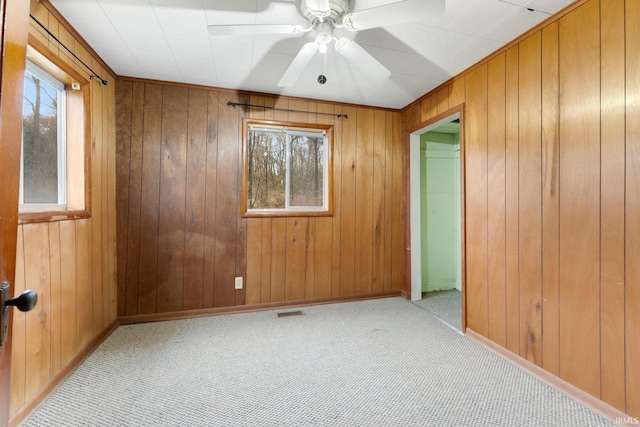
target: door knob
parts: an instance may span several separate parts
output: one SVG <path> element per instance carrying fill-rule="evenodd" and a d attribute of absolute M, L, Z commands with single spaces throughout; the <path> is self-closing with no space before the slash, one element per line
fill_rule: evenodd
<path fill-rule="evenodd" d="M 23 292 L 17 297 L 13 298 L 9 298 L 9 283 L 5 281 L 0 287 L 0 346 L 2 346 L 7 338 L 8 330 L 9 306 L 15 306 L 19 310 L 24 312 L 32 310 L 35 306 L 37 302 L 37 293 L 32 290 L 27 290 Z"/>

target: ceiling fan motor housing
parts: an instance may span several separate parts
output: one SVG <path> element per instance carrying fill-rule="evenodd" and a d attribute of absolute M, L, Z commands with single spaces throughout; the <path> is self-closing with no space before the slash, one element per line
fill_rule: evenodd
<path fill-rule="evenodd" d="M 350 11 L 352 0 L 329 0 L 331 10 L 329 16 L 323 19 L 326 21 L 331 21 L 336 24 L 341 24 L 342 16 Z M 300 13 L 310 22 L 315 25 L 317 21 L 321 21 L 310 6 L 306 0 L 300 0 Z"/>

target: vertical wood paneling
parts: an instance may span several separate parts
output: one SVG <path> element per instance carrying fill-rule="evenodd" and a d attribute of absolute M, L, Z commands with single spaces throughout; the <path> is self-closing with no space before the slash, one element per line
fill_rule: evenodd
<path fill-rule="evenodd" d="M 47 9 L 47 3 L 31 2 L 31 12 L 42 18 L 42 22 L 81 58 L 111 83 L 106 87 L 93 80 L 89 88 L 91 101 L 87 113 L 91 119 L 87 134 L 91 151 L 86 154 L 90 161 L 89 179 L 91 198 L 86 202 L 92 217 L 85 219 L 19 225 L 19 238 L 16 285 L 32 288 L 38 292 L 39 302 L 33 311 L 14 316 L 14 344 L 13 355 L 21 361 L 12 365 L 11 402 L 10 412 L 13 416 L 49 387 L 51 379 L 69 364 L 98 335 L 115 320 L 117 310 L 124 310 L 126 303 L 126 288 L 117 296 L 117 280 L 126 281 L 126 268 L 116 277 L 116 245 L 126 248 L 128 231 L 130 132 L 115 133 L 115 119 L 116 90 L 113 78 Z M 51 52 L 75 68 L 89 80 L 86 69 L 65 50 L 43 32 L 31 25 L 29 31 L 51 48 Z M 130 112 L 120 117 L 124 124 L 123 129 L 131 129 L 131 91 L 122 93 L 118 100 Z M 127 250 L 119 252 L 119 262 L 127 263 Z M 125 165 L 116 176 L 116 156 Z M 116 179 L 123 189 L 116 194 L 115 187 Z M 116 217 L 116 205 L 124 209 L 119 209 Z M 116 299 L 122 304 L 116 308 Z"/>
<path fill-rule="evenodd" d="M 519 186 L 518 190 L 519 200 L 519 274 L 520 356 L 536 364 L 541 366 L 541 313 L 542 309 L 541 292 L 541 224 L 542 220 L 541 143 L 541 36 L 539 31 L 520 43 L 519 54 L 519 142 L 518 146 L 519 156 Z"/>
<path fill-rule="evenodd" d="M 160 202 L 160 176 L 161 146 L 162 106 L 162 87 L 157 85 L 144 84 L 144 107 L 142 111 L 134 110 L 132 114 L 143 114 L 143 141 L 141 189 L 140 238 L 139 247 L 128 248 L 132 251 L 139 250 L 139 288 L 138 295 L 133 297 L 137 302 L 137 307 L 133 307 L 126 314 L 141 314 L 157 312 L 158 248 L 159 238 L 158 233 Z"/>
<path fill-rule="evenodd" d="M 626 14 L 625 24 L 626 80 L 626 113 L 625 117 L 626 127 L 626 166 L 625 220 L 626 224 L 625 239 L 625 368 L 626 413 L 640 417 L 640 339 L 640 309 L 640 255 L 640 189 L 640 123 L 640 65 L 637 54 L 640 49 L 640 2 L 628 0 L 625 2 Z"/>
<path fill-rule="evenodd" d="M 374 226 L 373 213 L 373 169 L 374 165 L 373 152 L 373 138 L 374 112 L 370 109 L 358 108 L 357 113 L 356 159 L 355 172 L 355 219 L 355 236 L 356 240 L 355 251 L 355 294 L 365 294 L 371 292 L 373 268 L 373 230 Z"/>
<path fill-rule="evenodd" d="M 203 304 L 203 308 L 210 308 L 214 306 L 215 272 L 215 248 L 216 234 L 215 230 L 216 218 L 217 170 L 215 166 L 217 162 L 218 130 L 218 123 L 219 105 L 218 92 L 214 91 L 208 91 L 207 98 L 207 123 L 206 146 L 206 168 L 205 191 L 205 228 L 204 232 L 205 236 L 204 251 Z"/>
<path fill-rule="evenodd" d="M 560 82 L 562 86 L 560 97 L 560 296 L 560 376 L 566 380 L 595 396 L 600 396 L 600 329 L 599 308 L 600 206 L 600 135 L 599 2 L 591 0 L 560 20 L 559 34 Z"/>
<path fill-rule="evenodd" d="M 341 224 L 340 243 L 340 278 L 339 295 L 352 295 L 355 291 L 355 252 L 356 226 L 357 218 L 355 214 L 356 210 L 356 184 L 357 154 L 356 150 L 357 128 L 357 111 L 355 107 L 343 107 L 343 114 L 347 114 L 349 119 L 342 121 L 342 131 L 341 162 L 340 166 L 342 184 L 340 193 L 341 203 L 340 220 Z"/>
<path fill-rule="evenodd" d="M 51 300 L 50 285 L 50 265 L 48 225 L 44 223 L 23 225 L 24 249 L 25 279 L 25 287 L 38 292 L 39 302 L 27 317 L 26 330 L 26 358 L 29 362 L 26 371 L 26 385 L 25 396 L 27 400 L 33 398 L 36 393 L 46 385 L 51 375 L 51 337 L 50 333 L 51 321 L 49 317 Z M 91 299 L 87 299 L 88 305 L 91 310 Z M 92 281 L 88 281 L 89 286 Z"/>
<path fill-rule="evenodd" d="M 123 82 L 117 81 L 118 89 L 116 93 L 116 101 L 121 107 L 118 111 L 117 120 L 119 125 L 116 135 L 116 156 L 119 167 L 117 172 L 116 184 L 120 190 L 117 194 L 116 202 L 117 208 L 117 245 L 120 249 L 117 253 L 117 263 L 122 267 L 117 270 L 117 283 L 127 283 L 127 286 L 118 286 L 118 313 L 123 314 L 127 313 L 126 305 L 129 288 L 126 276 L 128 269 L 127 264 L 128 226 L 129 196 L 130 149 L 132 133 L 132 116 L 133 111 L 132 104 L 133 84 L 129 82 Z"/>
<path fill-rule="evenodd" d="M 467 325 L 475 331 L 484 336 L 488 336 L 488 298 L 487 277 L 488 273 L 487 256 L 487 153 L 487 63 L 473 70 L 467 77 L 466 88 L 467 119 L 465 125 L 465 150 L 466 168 L 465 172 L 466 214 L 466 241 L 467 249 L 466 268 L 467 272 L 466 281 L 466 289 L 467 299 L 475 303 L 467 306 Z"/>
<path fill-rule="evenodd" d="M 398 290 L 405 288 L 407 263 L 406 254 L 406 230 L 405 211 L 406 201 L 404 197 L 405 181 L 405 144 L 401 142 L 404 136 L 402 116 L 395 114 L 392 123 L 393 134 L 392 141 L 392 165 L 393 174 L 391 194 L 392 194 L 392 210 L 391 214 L 394 219 L 392 231 L 391 252 L 392 260 L 391 289 Z"/>
<path fill-rule="evenodd" d="M 372 259 L 373 266 L 372 267 L 371 290 L 373 293 L 382 292 L 384 288 L 385 250 L 384 242 L 385 240 L 385 182 L 386 178 L 385 174 L 386 168 L 386 128 L 385 111 L 379 110 L 374 111 L 373 130 L 373 184 L 372 188 L 373 198 L 373 203 L 372 246 L 373 250 Z"/>
<path fill-rule="evenodd" d="M 128 156 L 128 162 L 124 163 L 129 166 L 124 175 L 128 178 L 127 185 L 128 202 L 126 223 L 127 227 L 126 240 L 121 247 L 126 257 L 126 272 L 127 292 L 125 296 L 125 313 L 137 314 L 139 307 L 139 296 L 140 292 L 139 283 L 140 258 L 144 256 L 139 250 L 141 235 L 141 190 L 143 171 L 143 139 L 144 117 L 141 113 L 129 114 L 131 123 L 130 142 Z M 141 84 L 137 84 L 132 87 L 131 97 L 127 97 L 131 104 L 131 111 L 140 112 L 144 106 L 145 86 Z"/>
<path fill-rule="evenodd" d="M 185 261 L 183 298 L 184 302 L 183 310 L 203 308 L 204 262 L 205 213 L 206 146 L 207 120 L 207 92 L 203 90 L 190 89 L 188 93 L 188 118 L 186 176 L 186 190 L 185 235 Z"/>
<path fill-rule="evenodd" d="M 625 342 L 624 331 L 624 289 L 625 281 L 624 272 L 625 196 L 624 192 L 625 180 L 625 128 L 624 105 L 625 98 L 624 6 L 624 0 L 614 0 L 600 3 L 601 32 L 601 151 L 601 223 L 600 232 L 601 246 L 600 295 L 601 327 L 601 399 L 621 410 L 625 410 L 625 397 L 624 388 L 619 386 L 625 382 L 624 355 Z"/>
<path fill-rule="evenodd" d="M 437 92 L 437 114 L 443 113 L 449 109 L 449 85 L 445 86 Z"/>
<path fill-rule="evenodd" d="M 91 220 L 80 220 L 76 222 L 75 238 L 76 236 L 76 307 L 77 315 L 76 319 L 77 323 L 76 331 L 77 339 L 76 343 L 78 349 L 82 349 L 86 347 L 93 337 L 93 317 L 91 301 L 93 301 L 92 272 L 91 241 Z"/>
<path fill-rule="evenodd" d="M 315 218 L 314 269 L 315 297 L 322 298 L 332 296 L 332 257 L 327 255 L 332 253 L 333 241 L 333 218 L 325 218 Z M 334 124 L 336 121 L 333 117 L 325 114 L 335 114 L 335 106 L 327 103 L 318 103 L 317 108 L 317 122 L 324 124 Z M 334 196 L 336 193 L 335 169 L 334 170 Z M 335 151 L 335 140 L 333 148 Z M 335 153 L 333 153 L 335 162 Z"/>
<path fill-rule="evenodd" d="M 61 328 L 64 332 L 61 337 L 61 362 L 63 366 L 70 362 L 77 353 L 78 349 L 77 332 L 78 325 L 77 302 L 77 290 L 78 286 L 76 268 L 61 268 L 61 281 L 64 285 L 61 290 Z M 76 241 L 76 223 L 71 221 L 64 221 L 60 223 L 60 256 L 61 266 L 70 266 L 74 264 L 77 258 Z"/>
<path fill-rule="evenodd" d="M 554 22 L 542 30 L 542 187 L 542 297 L 543 301 L 542 322 L 542 367 L 555 375 L 559 375 L 559 312 L 558 308 L 559 276 L 559 139 L 559 128 L 558 123 L 559 111 L 558 98 L 559 94 L 558 79 L 558 23 Z"/>
<path fill-rule="evenodd" d="M 333 204 L 334 210 L 332 224 L 331 272 L 331 295 L 340 295 L 341 276 L 342 270 L 341 266 L 342 258 L 341 250 L 342 246 L 341 237 L 342 220 L 343 162 L 344 139 L 342 130 L 345 120 L 338 119 L 334 121 L 334 139 L 333 152 L 334 170 L 333 177 L 334 181 Z M 343 106 L 337 105 L 333 111 L 337 114 L 344 114 Z"/>
<path fill-rule="evenodd" d="M 61 359 L 61 335 L 66 332 L 61 329 L 61 318 L 62 314 L 61 293 L 62 284 L 61 279 L 61 271 L 60 230 L 58 222 L 48 223 L 49 251 L 50 287 L 50 320 L 51 324 L 50 328 L 51 344 L 51 373 L 59 372 L 62 366 Z"/>
<path fill-rule="evenodd" d="M 518 144 L 519 126 L 518 122 L 519 112 L 519 82 L 519 49 L 517 45 L 505 51 L 505 84 L 506 122 L 505 163 L 506 178 L 505 189 L 506 239 L 505 243 L 506 253 L 506 334 L 507 348 L 518 355 L 520 351 L 519 283 L 519 270 L 518 266 L 519 254 L 519 221 L 518 217 L 519 159 Z"/>
<path fill-rule="evenodd" d="M 463 76 L 462 78 L 458 78 L 453 81 L 450 85 L 449 98 L 449 107 L 453 108 L 463 103 L 465 99 L 465 95 L 466 87 L 465 89 L 466 80 Z"/>
<path fill-rule="evenodd" d="M 216 238 L 214 266 L 215 270 L 214 291 L 214 306 L 220 307 L 231 306 L 235 304 L 234 280 L 236 269 L 237 197 L 237 172 L 238 162 L 239 120 L 238 111 L 225 105 L 230 101 L 240 102 L 236 95 L 221 92 L 219 95 L 218 146 L 216 170 L 217 170 L 216 216 L 215 231 Z"/>
<path fill-rule="evenodd" d="M 188 89 L 172 86 L 164 86 L 163 90 L 162 107 L 162 132 L 160 174 L 160 187 L 158 237 L 158 263 L 157 308 L 159 312 L 177 311 L 183 308 L 183 288 L 175 285 L 183 282 L 184 274 L 185 236 L 186 168 L 186 155 L 188 112 Z"/>
<path fill-rule="evenodd" d="M 503 53 L 488 63 L 488 118 L 488 144 L 487 148 L 488 154 L 487 164 L 488 174 L 488 252 L 492 255 L 488 257 L 488 286 L 489 290 L 488 309 L 489 314 L 488 325 L 488 338 L 506 348 L 506 281 L 505 216 L 505 187 L 506 183 L 505 152 L 505 57 Z"/>
<path fill-rule="evenodd" d="M 262 249 L 263 245 L 262 234 L 262 219 L 258 218 L 249 218 L 247 224 L 247 266 L 245 283 L 246 289 L 246 304 L 255 304 L 261 302 L 262 258 Z"/>
<path fill-rule="evenodd" d="M 25 395 L 27 368 L 26 345 L 26 313 L 14 310 L 13 316 L 12 333 L 11 365 L 10 388 L 10 417 L 25 404 Z M 16 259 L 16 268 L 14 288 L 14 295 L 18 295 L 26 290 L 25 281 L 24 246 L 23 226 L 18 226 L 17 238 Z"/>

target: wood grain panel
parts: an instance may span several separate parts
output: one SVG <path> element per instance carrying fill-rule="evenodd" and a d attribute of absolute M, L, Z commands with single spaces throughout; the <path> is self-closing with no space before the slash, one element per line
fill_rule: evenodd
<path fill-rule="evenodd" d="M 76 244 L 76 307 L 77 315 L 76 320 L 77 348 L 82 349 L 86 347 L 93 337 L 93 321 L 92 304 L 93 298 L 92 275 L 91 238 L 91 221 L 86 219 L 77 221 L 75 230 Z"/>
<path fill-rule="evenodd" d="M 184 303 L 182 308 L 184 310 L 203 308 L 204 260 L 205 220 L 206 154 L 207 114 L 207 105 L 208 99 L 206 90 L 188 89 L 188 120 L 186 166 L 186 188 L 185 249 L 185 262 L 183 299 Z"/>
<path fill-rule="evenodd" d="M 640 418 L 640 339 L 640 309 L 640 261 L 640 218 L 638 214 L 640 210 L 640 148 L 640 64 L 637 53 L 640 49 L 640 2 L 628 0 L 625 4 L 626 11 L 625 24 L 625 55 L 627 59 L 625 63 L 626 112 L 625 116 L 626 128 L 626 155 L 625 164 L 626 170 L 625 243 L 625 371 L 626 413 Z"/>
<path fill-rule="evenodd" d="M 487 162 L 488 174 L 488 237 L 488 292 L 489 296 L 488 303 L 488 338 L 506 348 L 506 254 L 505 194 L 504 190 L 506 185 L 505 150 L 505 55 L 501 54 L 488 63 L 488 115 L 491 119 L 487 122 L 488 130 Z"/>
<path fill-rule="evenodd" d="M 139 285 L 140 259 L 143 255 L 139 249 L 141 236 L 141 199 L 143 168 L 144 130 L 144 115 L 139 113 L 144 109 L 145 85 L 137 84 L 131 88 L 131 94 L 130 98 L 131 108 L 137 114 L 130 114 L 131 126 L 129 144 L 128 161 L 123 163 L 129 168 L 123 173 L 127 180 L 127 189 L 128 199 L 126 224 L 127 228 L 126 236 L 126 243 L 122 246 L 122 250 L 126 255 L 126 277 L 127 287 L 125 313 L 133 314 L 138 313 L 140 289 Z"/>
<path fill-rule="evenodd" d="M 131 315 L 137 313 L 143 314 L 156 312 L 157 306 L 158 253 L 159 236 L 157 231 L 159 226 L 160 194 L 162 115 L 162 87 L 158 85 L 144 84 L 144 106 L 142 110 L 133 111 L 132 114 L 142 114 L 144 118 L 143 127 L 143 144 L 141 180 L 140 245 L 129 250 L 139 250 L 139 287 L 137 299 L 137 307 L 132 309 Z"/>
<path fill-rule="evenodd" d="M 231 306 L 235 304 L 234 278 L 236 271 L 236 238 L 238 209 L 237 190 L 238 176 L 239 118 L 237 109 L 227 106 L 228 101 L 239 102 L 237 95 L 221 92 L 219 96 L 218 125 L 218 147 L 216 168 L 217 172 L 216 215 L 215 231 L 216 235 L 216 257 L 214 261 L 215 269 L 214 306 L 219 307 Z"/>
<path fill-rule="evenodd" d="M 385 214 L 383 228 L 384 232 L 382 244 L 385 248 L 384 253 L 384 274 L 382 278 L 383 284 L 383 291 L 390 291 L 393 287 L 393 279 L 392 275 L 393 265 L 393 226 L 396 221 L 393 215 L 394 206 L 393 181 L 393 169 L 394 165 L 393 162 L 394 158 L 393 154 L 394 146 L 394 113 L 390 112 L 385 112 L 385 179 L 384 212 Z"/>
<path fill-rule="evenodd" d="M 625 381 L 625 363 L 624 310 L 624 294 L 625 278 L 624 267 L 625 251 L 624 247 L 625 235 L 625 170 L 622 166 L 625 162 L 625 129 L 624 104 L 625 100 L 624 1 L 620 0 L 601 2 L 600 7 L 601 31 L 601 151 L 601 225 L 600 229 L 601 249 L 600 289 L 601 331 L 601 399 L 621 410 L 625 410 L 625 395 L 623 385 Z"/>
<path fill-rule="evenodd" d="M 341 203 L 340 220 L 341 224 L 340 247 L 341 262 L 339 295 L 353 295 L 355 291 L 356 226 L 357 218 L 355 214 L 356 210 L 356 172 L 358 165 L 356 145 L 357 135 L 357 109 L 353 107 L 343 107 L 343 114 L 347 114 L 349 119 L 342 121 L 341 154 L 341 163 L 340 167 L 342 184 L 340 193 Z"/>
<path fill-rule="evenodd" d="M 372 236 L 372 265 L 371 292 L 375 293 L 384 291 L 385 245 L 384 247 L 385 235 L 385 220 L 386 214 L 385 210 L 386 150 L 386 128 L 385 111 L 381 110 L 374 111 L 373 127 L 373 137 L 371 143 L 373 147 L 373 182 L 372 188 L 373 198 L 372 215 L 373 213 Z"/>
<path fill-rule="evenodd" d="M 373 214 L 374 198 L 373 189 L 374 179 L 373 136 L 374 114 L 372 109 L 357 108 L 357 133 L 356 137 L 355 196 L 355 236 L 356 240 L 355 251 L 355 294 L 371 293 L 373 267 L 373 244 L 374 222 Z"/>
<path fill-rule="evenodd" d="M 59 372 L 62 366 L 61 359 L 61 336 L 63 332 L 61 328 L 61 319 L 62 315 L 61 306 L 61 287 L 62 289 L 61 274 L 60 233 L 59 222 L 47 223 L 48 229 L 49 251 L 50 291 L 50 300 L 49 315 L 50 319 L 51 363 L 51 373 Z"/>
<path fill-rule="evenodd" d="M 343 168 L 343 123 L 346 121 L 342 119 L 336 119 L 334 123 L 334 141 L 333 152 L 334 170 L 333 174 L 334 184 L 334 213 L 332 223 L 331 273 L 331 295 L 339 295 L 340 291 L 342 266 L 342 255 L 341 253 L 342 243 L 341 239 L 342 215 Z M 344 114 L 342 105 L 336 105 L 333 111 L 337 114 Z"/>
<path fill-rule="evenodd" d="M 464 103 L 465 97 L 465 90 L 466 78 L 457 78 L 448 86 L 450 87 L 449 96 L 449 107 L 452 108 Z"/>
<path fill-rule="evenodd" d="M 215 275 L 215 248 L 216 234 L 215 230 L 216 218 L 217 170 L 215 166 L 217 162 L 218 132 L 219 98 L 217 91 L 208 91 L 207 96 L 207 116 L 206 155 L 205 204 L 205 232 L 204 255 L 203 304 L 203 308 L 210 308 L 214 306 Z"/>
<path fill-rule="evenodd" d="M 117 172 L 116 184 L 120 190 L 117 194 L 116 202 L 117 208 L 117 245 L 120 249 L 117 253 L 117 263 L 122 267 L 117 270 L 117 283 L 127 283 L 127 286 L 118 286 L 118 314 L 127 314 L 126 304 L 127 300 L 126 294 L 129 289 L 126 274 L 129 270 L 126 266 L 127 258 L 128 229 L 129 192 L 130 150 L 132 127 L 132 105 L 133 83 L 117 81 L 116 102 L 122 107 L 118 111 L 117 120 L 119 125 L 116 135 L 116 150 Z"/>
<path fill-rule="evenodd" d="M 487 139 L 487 63 L 476 69 L 467 76 L 466 89 L 466 103 L 468 110 L 465 126 L 465 152 L 466 168 L 465 173 L 466 243 L 467 249 L 466 267 L 467 271 L 466 282 L 466 289 L 467 299 L 475 302 L 467 306 L 467 326 L 483 336 L 488 336 L 488 298 L 487 277 L 488 273 L 487 252 Z"/>
<path fill-rule="evenodd" d="M 102 200 L 105 189 L 106 179 L 102 181 L 103 172 L 102 168 L 105 162 L 104 155 L 106 144 L 98 143 L 91 145 L 91 160 L 93 164 L 91 171 L 91 181 L 101 183 L 93 186 L 91 194 L 92 216 L 91 227 L 92 271 L 93 337 L 102 331 L 103 287 L 103 278 L 106 271 L 103 265 L 103 235 L 102 230 L 106 223 L 103 219 Z M 103 94 L 100 88 L 102 84 L 95 79 L 91 79 L 91 111 L 101 111 Z M 91 133 L 96 141 L 100 141 L 102 137 L 102 114 L 90 117 Z M 92 58 L 87 55 L 88 63 L 91 64 Z M 72 176 L 68 177 L 73 180 Z"/>
<path fill-rule="evenodd" d="M 315 296 L 319 298 L 330 297 L 332 294 L 332 257 L 327 255 L 332 253 L 333 241 L 333 228 L 334 218 L 318 217 L 315 222 L 314 268 Z M 335 105 L 327 103 L 317 103 L 317 122 L 323 124 L 330 124 L 335 126 L 337 120 L 330 116 L 325 114 L 335 114 Z M 335 167 L 334 170 L 334 215 L 335 213 L 335 195 L 336 191 L 335 184 Z M 335 150 L 335 134 L 333 149 Z M 332 154 L 335 162 L 335 155 Z"/>
<path fill-rule="evenodd" d="M 26 403 L 26 395 L 25 391 L 26 387 L 27 364 L 26 349 L 26 313 L 14 309 L 12 328 L 11 368 L 10 385 L 10 408 L 9 415 L 13 416 L 16 411 Z M 24 246 L 23 226 L 19 224 L 17 233 L 16 264 L 16 269 L 14 283 L 14 295 L 18 295 L 26 290 L 25 281 Z"/>
<path fill-rule="evenodd" d="M 581 6 L 571 14 L 561 18 L 559 25 L 559 63 L 561 91 L 560 96 L 560 229 L 560 377 L 593 395 L 600 397 L 600 329 L 599 306 L 600 204 L 600 130 L 599 1 L 591 1 Z"/>
<path fill-rule="evenodd" d="M 516 354 L 520 354 L 520 326 L 519 303 L 519 243 L 518 239 L 519 231 L 518 204 L 519 172 L 519 155 L 518 151 L 519 131 L 519 47 L 516 45 L 505 52 L 505 100 L 506 104 L 505 155 L 505 169 L 506 175 L 505 192 L 506 260 L 506 342 L 507 348 Z"/>
<path fill-rule="evenodd" d="M 404 190 L 407 184 L 405 172 L 406 171 L 405 156 L 404 131 L 402 118 L 399 114 L 395 114 L 393 118 L 392 129 L 392 139 L 393 143 L 391 156 L 392 156 L 391 166 L 393 171 L 392 188 L 391 192 L 392 196 L 392 210 L 391 215 L 394 219 L 392 231 L 391 254 L 392 258 L 391 289 L 398 290 L 404 289 L 407 282 L 406 277 L 407 272 L 406 241 L 406 201 L 404 197 Z"/>
<path fill-rule="evenodd" d="M 75 268 L 61 268 L 61 281 L 63 285 L 60 296 L 61 300 L 60 304 L 61 316 L 61 328 L 64 332 L 61 337 L 61 363 L 63 366 L 70 362 L 77 353 L 78 349 L 77 338 L 78 318 L 77 309 L 77 276 Z M 76 223 L 73 221 L 64 221 L 59 223 L 61 245 L 59 249 L 61 266 L 69 266 L 76 262 L 77 257 L 76 242 Z"/>
<path fill-rule="evenodd" d="M 440 89 L 437 93 L 437 114 L 441 114 L 445 112 L 450 108 L 449 101 L 449 86 L 447 85 Z"/>
<path fill-rule="evenodd" d="M 555 375 L 559 375 L 559 310 L 558 303 L 559 281 L 559 130 L 558 122 L 559 112 L 558 99 L 559 95 L 558 34 L 558 23 L 555 22 L 542 30 L 542 69 L 541 73 L 542 83 L 542 297 L 543 301 L 542 322 L 542 367 Z"/>
<path fill-rule="evenodd" d="M 309 218 L 286 218 L 286 237 L 285 252 L 286 256 L 285 261 L 286 265 L 285 284 L 285 301 L 305 299 L 305 274 L 306 238 L 309 222 Z"/>
<path fill-rule="evenodd" d="M 262 234 L 263 229 L 262 224 L 263 218 L 249 218 L 247 224 L 247 265 L 245 282 L 246 290 L 246 304 L 255 304 L 261 302 L 262 276 L 262 249 L 263 245 Z"/>
<path fill-rule="evenodd" d="M 285 300 L 286 261 L 286 242 L 287 220 L 284 218 L 272 218 L 271 245 L 271 267 L 270 265 L 271 276 L 270 280 L 271 286 L 271 301 L 278 302 Z"/>
<path fill-rule="evenodd" d="M 518 148 L 519 154 L 519 256 L 520 348 L 520 356 L 536 364 L 541 366 L 541 329 L 542 325 L 541 274 L 542 263 L 541 258 L 542 187 L 541 154 L 542 150 L 541 141 L 541 33 L 537 32 L 520 43 L 519 52 L 519 140 Z"/>
<path fill-rule="evenodd" d="M 30 362 L 26 373 L 25 399 L 29 400 L 42 388 L 46 385 L 51 375 L 51 337 L 50 333 L 51 321 L 49 317 L 51 296 L 50 289 L 50 264 L 48 226 L 45 222 L 36 224 L 27 224 L 23 226 L 24 248 L 24 264 L 29 267 L 25 269 L 25 288 L 37 291 L 39 300 L 36 306 L 26 317 L 26 359 Z M 90 309 L 91 299 L 88 299 Z"/>

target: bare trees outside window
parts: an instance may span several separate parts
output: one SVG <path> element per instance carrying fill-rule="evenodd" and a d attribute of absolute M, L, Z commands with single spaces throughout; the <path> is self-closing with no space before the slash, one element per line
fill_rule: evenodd
<path fill-rule="evenodd" d="M 329 192 L 328 178 L 329 172 L 329 132 L 324 129 L 253 124 L 247 127 L 245 138 L 245 168 L 246 213 L 257 212 L 265 213 L 306 212 L 328 212 Z"/>

